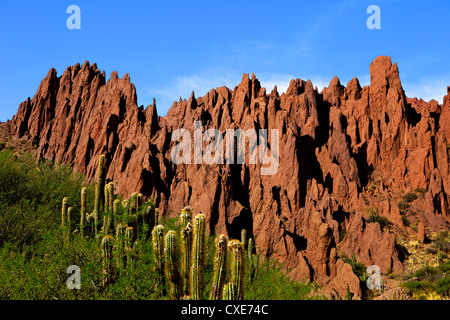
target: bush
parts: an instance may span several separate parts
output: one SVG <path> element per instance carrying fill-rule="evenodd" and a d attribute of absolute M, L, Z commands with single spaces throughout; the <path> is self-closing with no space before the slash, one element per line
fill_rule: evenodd
<path fill-rule="evenodd" d="M 403 287 L 408 291 L 408 294 L 413 295 L 414 293 L 418 293 L 423 292 L 428 290 L 432 290 L 435 288 L 434 287 L 433 283 L 426 281 L 416 281 L 410 280 L 408 281 L 403 283 L 402 286 Z"/>
<path fill-rule="evenodd" d="M 398 201 L 398 206 L 400 210 L 400 211 L 404 211 L 409 208 L 409 204 L 403 199 L 399 202 Z"/>
<path fill-rule="evenodd" d="M 393 225 L 391 221 L 386 218 L 379 215 L 378 208 L 374 209 L 369 209 L 369 216 L 367 221 L 370 223 L 379 223 L 382 228 L 386 228 L 385 227 L 389 228 Z"/>
<path fill-rule="evenodd" d="M 432 276 L 437 274 L 439 273 L 438 269 L 435 268 L 428 265 L 419 269 L 415 272 L 415 276 L 421 279 L 423 279 L 426 277 Z"/>
<path fill-rule="evenodd" d="M 415 190 L 413 190 L 421 196 L 423 196 L 427 191 L 427 189 L 423 188 L 419 188 L 421 187 L 417 188 Z"/>
<path fill-rule="evenodd" d="M 70 167 L 63 165 L 56 165 L 47 161 L 41 161 L 37 164 L 29 153 L 16 158 L 11 150 L 0 151 L 0 245 L 6 242 L 14 242 L 20 249 L 25 245 L 29 245 L 39 241 L 43 233 L 49 230 L 55 230 L 61 222 L 60 214 L 62 197 L 68 196 L 74 209 L 79 213 L 79 197 L 84 178 L 73 173 Z M 89 192 L 93 194 L 93 187 Z"/>
<path fill-rule="evenodd" d="M 409 203 L 413 201 L 418 198 L 417 194 L 413 192 L 409 192 L 405 194 L 402 198 L 405 202 Z"/>
<path fill-rule="evenodd" d="M 344 262 L 350 264 L 352 268 L 353 273 L 359 277 L 360 281 L 365 281 L 366 279 L 366 267 L 363 263 L 359 262 L 356 260 L 356 256 L 353 254 L 351 259 L 350 260 L 347 256 L 343 256 L 342 258 Z"/>
<path fill-rule="evenodd" d="M 439 280 L 436 284 L 435 289 L 436 293 L 437 293 L 444 296 L 449 296 L 450 294 L 450 277 L 446 277 Z"/>

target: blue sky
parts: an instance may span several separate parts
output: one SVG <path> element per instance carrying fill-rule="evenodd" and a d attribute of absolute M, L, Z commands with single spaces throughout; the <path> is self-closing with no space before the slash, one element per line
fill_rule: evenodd
<path fill-rule="evenodd" d="M 200 97 L 213 88 L 225 85 L 233 89 L 241 80 L 243 73 L 254 73 L 269 92 L 276 83 L 280 92 L 285 90 L 291 78 L 309 79 L 320 88 L 327 85 L 336 74 L 344 85 L 356 75 L 363 86 L 370 83 L 369 64 L 377 55 L 389 55 L 399 66 L 402 83 L 407 95 L 442 101 L 450 82 L 450 22 L 450 0 L 413 1 L 401 0 L 293 1 L 123 1 L 43 0 L 39 1 L 0 1 L 0 122 L 12 118 L 21 102 L 34 95 L 41 81 L 53 66 L 60 76 L 68 66 L 88 60 L 106 72 L 108 79 L 112 71 L 118 71 L 120 78 L 128 72 L 137 90 L 138 104 L 147 106 L 155 96 L 159 115 L 165 115 L 175 100 L 189 98 L 192 89 Z M 381 8 L 381 30 L 369 30 L 365 24 L 370 15 L 366 12 L 367 6 L 375 4 Z M 69 30 L 65 24 L 70 15 L 65 12 L 71 4 L 81 7 L 81 30 Z"/>

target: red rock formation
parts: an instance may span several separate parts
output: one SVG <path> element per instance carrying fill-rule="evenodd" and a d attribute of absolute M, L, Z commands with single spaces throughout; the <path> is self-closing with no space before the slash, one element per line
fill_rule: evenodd
<path fill-rule="evenodd" d="M 357 299 L 361 294 L 358 279 L 340 258 L 342 254 L 355 257 L 366 265 L 377 264 L 383 272 L 402 270 L 402 258 L 397 251 L 394 233 L 384 230 L 376 223 L 369 223 L 367 209 L 378 208 L 380 213 L 394 223 L 394 232 L 413 232 L 403 224 L 394 194 L 422 188 L 427 189 L 425 195 L 414 201 L 418 216 L 424 225 L 432 230 L 449 227 L 450 90 L 442 106 L 434 101 L 427 102 L 406 98 L 401 85 L 398 68 L 388 57 L 378 57 L 370 64 L 371 84 L 362 88 L 355 77 L 344 87 L 336 77 L 319 93 L 310 81 L 292 80 L 287 91 L 280 96 L 275 87 L 268 95 L 254 75 L 244 74 L 241 83 L 232 90 L 225 87 L 217 88 L 197 99 L 193 92 L 189 99 L 175 102 L 165 117 L 158 117 L 155 103 L 145 108 L 137 106 L 136 91 L 127 73 L 121 80 L 115 71 L 105 83 L 105 74 L 87 62 L 67 68 L 60 78 L 53 68 L 42 82 L 34 97 L 23 102 L 10 124 L 12 136 L 31 139 L 37 146 L 37 156 L 67 162 L 90 179 L 94 177 L 98 156 L 105 153 L 109 169 L 107 176 L 118 184 L 118 191 L 125 195 L 137 191 L 154 198 L 161 209 L 172 216 L 187 204 L 206 214 L 210 232 L 228 232 L 230 237 L 239 237 L 241 228 L 245 228 L 261 250 L 285 263 L 294 278 L 305 278 L 327 286 L 332 297 L 346 297 L 347 283 Z M 275 175 L 260 175 L 261 164 L 173 164 L 170 153 L 177 142 L 171 141 L 171 133 L 177 128 L 185 128 L 194 136 L 194 121 L 202 121 L 204 129 L 217 128 L 222 134 L 228 129 L 260 129 L 279 130 L 280 167 Z M 367 193 L 374 192 L 374 185 L 379 198 Z"/>

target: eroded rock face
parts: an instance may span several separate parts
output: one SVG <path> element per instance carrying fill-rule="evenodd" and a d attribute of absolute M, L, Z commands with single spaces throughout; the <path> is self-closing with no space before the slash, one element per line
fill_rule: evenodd
<path fill-rule="evenodd" d="M 220 87 L 197 99 L 193 92 L 189 99 L 175 102 L 165 117 L 158 117 L 155 103 L 145 108 L 137 106 L 136 91 L 127 73 L 121 80 L 115 71 L 106 82 L 105 73 L 87 62 L 70 67 L 58 78 L 54 69 L 50 70 L 33 98 L 22 103 L 9 125 L 14 137 L 31 139 L 37 146 L 37 156 L 68 163 L 92 180 L 95 174 L 98 157 L 105 153 L 108 168 L 107 177 L 116 182 L 118 191 L 125 195 L 138 191 L 155 199 L 162 211 L 173 216 L 189 203 L 196 212 L 205 212 L 210 233 L 226 232 L 230 237 L 239 238 L 241 228 L 245 228 L 261 250 L 285 263 L 294 278 L 313 280 L 328 287 L 331 297 L 345 297 L 347 284 L 357 299 L 361 294 L 358 279 L 340 257 L 353 255 L 367 266 L 373 264 L 380 266 L 382 272 L 402 270 L 402 262 L 397 251 L 394 234 L 380 227 L 379 223 L 369 223 L 367 209 L 375 207 L 394 224 L 394 231 L 407 232 L 394 198 L 388 196 L 393 192 L 405 192 L 421 188 L 427 192 L 416 201 L 418 217 L 425 227 L 434 230 L 449 227 L 450 89 L 442 104 L 406 98 L 401 85 L 398 68 L 389 57 L 378 57 L 370 64 L 371 84 L 362 88 L 355 77 L 344 87 L 336 76 L 320 94 L 310 81 L 292 80 L 286 92 L 280 95 L 275 87 L 268 95 L 254 75 L 244 74 L 241 83 L 233 89 Z M 171 151 L 178 142 L 170 140 L 174 130 L 185 127 L 194 138 L 194 121 L 202 121 L 203 131 L 214 128 L 225 134 L 227 129 L 262 129 L 279 129 L 279 168 L 275 175 L 261 175 L 262 164 L 173 164 Z M 366 192 L 374 181 L 384 198 L 378 201 L 366 198 Z"/>

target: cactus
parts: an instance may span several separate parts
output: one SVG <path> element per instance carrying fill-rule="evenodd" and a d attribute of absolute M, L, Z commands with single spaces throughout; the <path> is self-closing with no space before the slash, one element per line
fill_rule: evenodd
<path fill-rule="evenodd" d="M 116 268 L 119 273 L 119 275 L 121 275 L 125 267 L 124 258 L 125 254 L 124 253 L 125 249 L 124 238 L 124 226 L 120 223 L 119 223 L 116 228 L 116 239 L 114 247 L 115 252 L 114 253 L 115 258 L 116 262 Z"/>
<path fill-rule="evenodd" d="M 237 290 L 235 283 L 230 282 L 226 284 L 223 289 L 223 294 L 222 299 L 225 300 L 236 300 L 237 298 L 236 292 Z"/>
<path fill-rule="evenodd" d="M 191 222 L 187 222 L 186 227 L 181 230 L 181 266 L 180 271 L 183 289 L 183 292 L 186 296 L 190 294 L 190 271 L 191 263 L 192 241 L 192 229 Z"/>
<path fill-rule="evenodd" d="M 103 202 L 104 204 L 104 197 L 105 175 L 105 157 L 106 156 L 102 155 L 99 158 L 98 168 L 97 175 L 97 182 L 95 192 L 94 215 L 94 226 L 95 236 L 97 236 L 98 230 L 98 223 L 100 211 L 100 207 Z"/>
<path fill-rule="evenodd" d="M 68 231 L 69 225 L 70 225 L 68 221 L 69 201 L 68 197 L 64 197 L 62 203 L 61 220 L 62 232 L 64 243 L 67 244 L 68 238 Z"/>
<path fill-rule="evenodd" d="M 191 223 L 192 215 L 192 208 L 189 206 L 182 208 L 182 210 L 180 216 L 180 224 L 182 229 L 186 228 L 187 225 L 190 221 Z"/>
<path fill-rule="evenodd" d="M 86 214 L 86 224 L 85 233 L 87 237 L 91 237 L 94 231 L 94 212 L 90 213 L 92 214 Z"/>
<path fill-rule="evenodd" d="M 136 197 L 136 210 L 137 212 L 142 205 L 143 201 L 143 195 L 142 193 L 138 193 Z"/>
<path fill-rule="evenodd" d="M 155 205 L 153 201 L 148 201 L 142 215 L 143 225 L 143 231 L 145 232 L 144 239 L 147 239 L 148 235 L 148 232 L 152 230 L 154 228 L 155 224 Z"/>
<path fill-rule="evenodd" d="M 112 278 L 112 244 L 113 240 L 111 236 L 108 235 L 102 238 L 102 253 L 103 271 L 104 275 L 103 284 L 105 286 L 109 284 L 111 282 Z"/>
<path fill-rule="evenodd" d="M 132 227 L 127 227 L 125 230 L 125 248 L 127 259 L 127 266 L 133 265 L 132 264 L 133 259 L 132 254 L 133 246 L 134 228 Z"/>
<path fill-rule="evenodd" d="M 70 240 L 71 224 L 73 207 L 68 207 L 67 209 L 66 224 L 64 227 L 64 240 L 66 244 L 68 244 Z"/>
<path fill-rule="evenodd" d="M 254 239 L 253 238 L 249 238 L 248 241 L 248 246 L 247 251 L 249 260 L 250 260 L 253 254 L 254 247 L 255 247 L 254 243 Z"/>
<path fill-rule="evenodd" d="M 129 205 L 130 213 L 135 213 L 138 209 L 138 194 L 137 192 L 133 192 L 130 197 L 130 203 L 129 201 L 130 207 Z"/>
<path fill-rule="evenodd" d="M 243 246 L 244 250 L 246 248 L 247 242 L 247 233 L 246 229 L 242 229 L 241 232 L 241 242 Z"/>
<path fill-rule="evenodd" d="M 253 251 L 255 247 L 253 238 L 249 238 L 248 241 L 248 251 L 247 249 L 248 257 L 248 261 L 250 269 L 250 280 L 253 282 L 256 277 L 258 265 L 258 256 L 255 254 L 253 254 Z"/>
<path fill-rule="evenodd" d="M 194 232 L 193 239 L 191 275 L 190 278 L 190 291 L 191 295 L 194 300 L 202 300 L 203 298 L 204 285 L 205 263 L 205 249 L 206 219 L 204 214 L 198 214 L 194 219 Z"/>
<path fill-rule="evenodd" d="M 106 213 L 110 211 L 109 202 L 110 204 L 109 197 L 109 190 L 108 192 L 109 183 L 105 183 L 104 188 L 104 213 Z M 105 220 L 104 221 L 105 223 Z"/>
<path fill-rule="evenodd" d="M 346 300 L 352 300 L 352 298 L 354 294 L 350 291 L 349 286 L 349 285 L 347 282 L 346 289 Z"/>
<path fill-rule="evenodd" d="M 178 267 L 177 240 L 175 231 L 171 230 L 165 236 L 164 250 L 165 256 L 165 275 L 169 282 L 169 288 L 170 296 L 172 300 L 179 300 L 181 297 L 181 290 L 179 274 Z"/>
<path fill-rule="evenodd" d="M 231 252 L 231 280 L 236 286 L 236 296 L 238 300 L 243 300 L 244 296 L 244 288 L 245 266 L 245 251 L 242 245 L 242 243 L 237 240 L 232 240 L 228 242 L 228 248 Z"/>
<path fill-rule="evenodd" d="M 210 300 L 220 300 L 221 298 L 226 275 L 226 268 L 227 246 L 227 238 L 223 235 L 219 235 L 221 236 L 217 237 L 215 242 L 216 246 L 216 254 L 214 260 L 214 271 L 212 283 L 212 287 L 210 293 Z"/>
<path fill-rule="evenodd" d="M 129 200 L 125 199 L 122 202 L 122 206 L 124 210 L 124 214 L 127 214 L 129 210 Z"/>
<path fill-rule="evenodd" d="M 154 254 L 156 270 L 158 282 L 157 287 L 158 287 L 160 296 L 165 295 L 164 288 L 164 228 L 162 225 L 158 225 L 153 229 L 152 234 L 153 254 Z"/>
<path fill-rule="evenodd" d="M 73 208 L 74 207 L 68 207 L 67 210 L 67 216 L 66 220 L 67 224 L 67 230 L 70 234 L 71 228 L 72 216 Z"/>
<path fill-rule="evenodd" d="M 115 199 L 113 203 L 113 210 L 114 224 L 116 228 L 118 224 L 122 222 L 122 220 L 119 216 L 120 203 L 121 203 L 119 199 Z"/>
<path fill-rule="evenodd" d="M 159 224 L 159 209 L 155 208 L 154 224 L 155 226 Z"/>
<path fill-rule="evenodd" d="M 61 220 L 61 226 L 64 228 L 66 225 L 67 212 L 69 205 L 69 199 L 68 197 L 64 197 L 62 201 L 62 205 Z"/>
<path fill-rule="evenodd" d="M 114 206 L 115 199 L 114 192 L 114 186 L 113 182 L 109 182 L 109 183 L 105 185 L 105 213 L 103 223 L 103 230 L 105 236 L 109 233 L 110 226 L 111 228 Z"/>
<path fill-rule="evenodd" d="M 87 188 L 85 187 L 84 186 L 81 190 L 81 200 L 80 219 L 80 234 L 83 238 L 85 234 L 85 233 L 86 223 L 87 225 L 86 218 L 87 220 L 86 213 L 86 198 Z"/>

